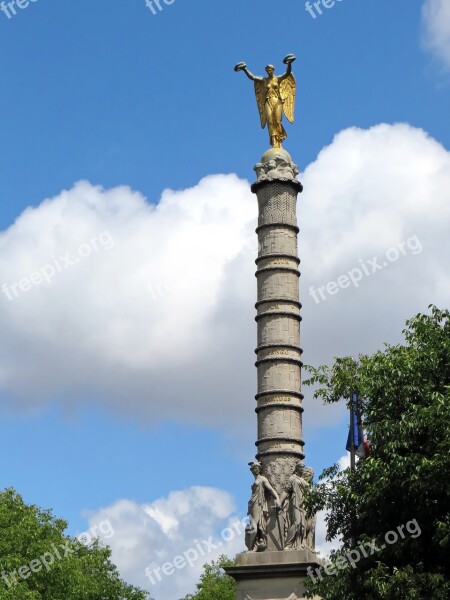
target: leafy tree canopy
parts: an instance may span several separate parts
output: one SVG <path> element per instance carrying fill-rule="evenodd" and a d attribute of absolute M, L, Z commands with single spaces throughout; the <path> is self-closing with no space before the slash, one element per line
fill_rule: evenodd
<path fill-rule="evenodd" d="M 97 540 L 87 547 L 79 541 L 64 534 L 67 524 L 64 520 L 55 518 L 50 511 L 41 509 L 35 506 L 25 504 L 21 496 L 12 489 L 8 489 L 0 493 L 0 600 L 149 600 L 148 594 L 122 581 L 116 568 L 110 560 L 111 552 L 109 548 L 102 547 Z"/>
<path fill-rule="evenodd" d="M 370 457 L 358 461 L 354 473 L 348 469 L 342 472 L 335 466 L 325 471 L 308 500 L 310 509 L 326 509 L 328 513 L 328 539 L 341 538 L 342 548 L 332 556 L 333 575 L 323 575 L 309 591 L 329 600 L 348 600 L 366 598 L 373 600 L 422 599 L 444 600 L 450 597 L 450 338 L 450 312 L 431 306 L 431 315 L 420 314 L 406 322 L 405 344 L 390 346 L 370 356 L 360 356 L 356 364 L 351 357 L 337 358 L 332 367 L 308 368 L 310 375 L 309 384 L 320 384 L 314 395 L 329 404 L 349 397 L 352 389 L 357 392 L 362 403 L 364 421 L 371 447 Z M 365 544 L 367 558 L 362 555 L 352 566 L 346 557 L 361 544 Z M 404 526 L 416 522 L 419 528 L 413 536 Z M 377 550 L 371 553 L 370 540 L 376 540 Z M 395 531 L 399 540 L 393 542 L 395 535 L 385 536 Z M 403 525 L 403 537 L 397 529 Z"/>
<path fill-rule="evenodd" d="M 197 592 L 192 595 L 190 594 L 181 600 L 235 600 L 235 583 L 234 579 L 227 575 L 223 569 L 224 567 L 233 566 L 234 562 L 223 555 L 216 561 L 212 561 L 212 563 L 204 565 L 204 570 L 197 585 Z"/>

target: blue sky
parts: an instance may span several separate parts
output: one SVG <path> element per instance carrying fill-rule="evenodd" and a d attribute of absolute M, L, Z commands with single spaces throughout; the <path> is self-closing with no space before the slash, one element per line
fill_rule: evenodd
<path fill-rule="evenodd" d="M 283 57 L 293 51 L 298 89 L 295 126 L 289 126 L 286 146 L 305 174 L 304 214 L 299 212 L 304 282 L 304 346 L 307 362 L 326 362 L 335 354 L 374 351 L 385 341 L 399 341 L 404 320 L 431 302 L 448 303 L 448 288 L 442 283 L 446 212 L 449 197 L 440 183 L 447 181 L 450 140 L 450 17 L 446 0 L 427 0 L 431 15 L 426 30 L 422 0 L 343 0 L 313 20 L 301 0 L 229 2 L 178 0 L 153 16 L 144 0 L 36 1 L 10 18 L 0 12 L 0 45 L 2 60 L 0 195 L 1 283 L 15 281 L 94 233 L 111 230 L 116 247 L 102 253 L 53 283 L 48 298 L 41 289 L 13 302 L 0 298 L 4 327 L 0 374 L 3 432 L 0 438 L 0 472 L 3 487 L 14 486 L 29 501 L 48 507 L 69 520 L 71 533 L 85 529 L 88 516 L 123 499 L 142 505 L 195 485 L 224 490 L 233 498 L 236 514 L 245 514 L 250 482 L 247 462 L 253 458 L 255 429 L 252 390 L 256 385 L 252 354 L 254 277 L 247 235 L 254 227 L 254 208 L 242 180 L 252 181 L 252 168 L 267 147 L 266 132 L 260 130 L 251 83 L 241 74 L 233 73 L 234 64 L 244 59 L 252 71 L 260 74 L 269 61 L 280 71 Z M 145 269 L 159 281 L 165 265 L 180 262 L 186 248 L 178 247 L 169 218 L 150 228 L 155 238 L 142 231 L 166 188 L 182 236 L 184 218 L 198 201 L 203 216 L 195 240 L 220 223 L 220 215 L 208 221 L 215 192 L 235 203 L 228 216 L 225 200 L 223 237 L 214 259 L 197 260 L 200 272 L 217 267 L 217 280 L 197 283 L 196 292 L 212 293 L 205 308 L 194 294 L 186 299 L 183 286 L 152 304 L 147 291 L 131 296 L 122 276 Z M 306 390 L 305 432 L 307 458 L 318 473 L 344 455 L 347 421 L 344 409 L 320 407 Z M 414 234 L 423 242 L 424 252 L 408 252 L 381 274 L 316 306 L 306 292 L 311 284 L 320 285 Z M 189 347 L 171 330 L 144 346 L 161 323 L 172 323 L 167 309 L 192 320 L 193 363 L 188 362 Z M 111 321 L 95 312 L 104 304 L 119 324 L 122 309 L 132 315 L 116 337 L 102 338 Z M 52 218 L 71 232 L 66 246 L 46 246 L 54 232 Z M 353 216 L 366 207 L 366 216 L 379 209 L 372 231 L 354 225 Z M 102 191 L 126 185 L 140 194 L 135 207 L 131 191 L 121 187 L 118 200 Z M 68 190 L 70 209 L 55 216 L 62 190 Z M 235 173 L 239 179 L 214 179 L 198 184 L 204 177 Z M 172 339 L 176 358 L 161 348 Z M 101 362 L 117 342 L 114 360 Z M 205 342 L 209 329 L 215 332 L 214 345 Z M 421 289 L 416 286 L 421 273 L 428 276 Z M 72 188 L 80 179 L 89 182 L 86 188 Z M 39 205 L 51 197 L 56 200 L 44 209 Z M 114 283 L 101 282 L 106 271 Z M 393 223 L 401 223 L 396 231 L 388 232 Z"/>
<path fill-rule="evenodd" d="M 382 122 L 408 121 L 445 143 L 450 126 L 442 111 L 448 100 L 448 82 L 439 75 L 439 69 L 419 47 L 421 0 L 343 1 L 313 21 L 300 0 L 287 1 L 274 15 L 273 3 L 264 1 L 241 3 L 178 0 L 154 16 L 142 0 L 111 2 L 106 0 L 50 3 L 40 0 L 9 20 L 1 13 L 1 41 L 4 59 L 1 106 L 4 155 L 1 165 L 2 191 L 13 207 L 1 215 L 6 227 L 25 206 L 37 203 L 83 177 L 106 186 L 126 184 L 145 193 L 154 202 L 164 188 L 193 186 L 205 173 L 234 172 L 248 177 L 249 165 L 266 142 L 264 134 L 251 127 L 258 123 L 248 82 L 239 81 L 231 67 L 242 58 L 257 72 L 269 61 L 280 67 L 288 46 L 298 57 L 296 71 L 299 81 L 298 123 L 291 133 L 290 148 L 298 147 L 298 162 L 305 167 L 340 129 L 354 125 L 365 127 Z"/>

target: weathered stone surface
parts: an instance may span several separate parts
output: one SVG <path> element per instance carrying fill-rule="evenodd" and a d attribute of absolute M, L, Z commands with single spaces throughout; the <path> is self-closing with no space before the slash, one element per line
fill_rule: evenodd
<path fill-rule="evenodd" d="M 238 555 L 236 559 L 236 566 L 227 569 L 227 573 L 237 581 L 237 591 L 236 600 L 279 600 L 288 600 L 292 598 L 299 600 L 304 599 L 305 584 L 308 567 L 314 569 L 319 567 L 321 563 L 314 552 L 306 549 L 299 551 L 285 552 L 243 553 Z"/>
<path fill-rule="evenodd" d="M 259 179 L 253 187 L 258 199 L 259 211 L 258 226 L 259 252 L 257 262 L 257 339 L 256 360 L 258 387 L 256 396 L 258 421 L 257 460 L 262 464 L 262 473 L 281 497 L 298 460 L 303 460 L 301 370 L 299 281 L 299 266 L 297 238 L 298 231 L 296 212 L 297 196 L 302 187 L 296 179 L 298 170 L 285 150 L 274 150 L 267 151 L 260 163 L 255 168 Z M 269 544 L 275 544 L 274 548 L 283 549 L 284 540 L 275 541 L 280 537 L 280 520 L 286 521 L 283 515 L 277 519 L 271 518 L 267 529 Z M 281 535 L 286 537 L 287 529 Z"/>
<path fill-rule="evenodd" d="M 296 177 L 299 173 L 298 166 L 294 164 L 288 152 L 283 149 L 271 149 L 266 152 L 262 158 L 261 162 L 256 164 L 254 168 L 257 176 L 257 183 L 268 181 L 296 181 Z"/>
<path fill-rule="evenodd" d="M 241 567 L 266 567 L 272 565 L 286 565 L 290 568 L 305 564 L 321 564 L 315 552 L 305 548 L 305 549 L 286 552 L 268 551 L 264 553 L 258 553 L 244 552 L 237 555 L 234 569 L 238 569 Z"/>

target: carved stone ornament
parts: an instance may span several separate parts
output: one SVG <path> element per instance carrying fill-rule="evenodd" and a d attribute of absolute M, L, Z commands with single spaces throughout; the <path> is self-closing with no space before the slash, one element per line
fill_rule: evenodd
<path fill-rule="evenodd" d="M 293 163 L 289 153 L 282 149 L 273 149 L 266 152 L 262 158 L 262 162 L 256 164 L 254 168 L 257 176 L 257 183 L 267 182 L 279 180 L 280 181 L 297 181 L 296 177 L 299 173 L 298 166 Z"/>
<path fill-rule="evenodd" d="M 283 181 L 292 181 L 296 180 L 296 176 L 300 173 L 299 168 L 287 159 L 285 152 L 278 152 L 267 162 L 257 163 L 254 168 L 255 170 L 257 183 L 261 183 L 263 181 L 274 181 L 278 180 Z"/>
<path fill-rule="evenodd" d="M 297 461 L 294 457 L 282 456 L 269 462 L 266 467 L 267 477 L 279 494 L 284 493 L 290 478 L 294 473 Z"/>

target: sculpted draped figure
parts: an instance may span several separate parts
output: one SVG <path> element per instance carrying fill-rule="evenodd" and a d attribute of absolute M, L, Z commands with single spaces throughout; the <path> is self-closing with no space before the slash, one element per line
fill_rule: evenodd
<path fill-rule="evenodd" d="M 306 513 L 304 507 L 304 495 L 307 488 L 311 486 L 314 473 L 311 468 L 304 467 L 299 461 L 296 465 L 294 474 L 290 477 L 285 491 L 282 495 L 280 500 L 281 506 L 288 500 L 287 513 L 287 522 L 288 526 L 286 536 L 285 548 L 288 550 L 296 550 L 308 548 L 314 552 L 315 544 L 315 536 L 316 516 L 306 519 Z"/>
<path fill-rule="evenodd" d="M 294 474 L 289 478 L 287 487 L 280 500 L 282 506 L 288 499 L 287 517 L 288 527 L 286 537 L 285 548 L 295 550 L 301 549 L 306 547 L 306 517 L 303 505 L 304 492 L 308 484 L 304 477 L 304 465 L 299 461 L 296 465 Z"/>
<path fill-rule="evenodd" d="M 252 488 L 252 495 L 248 503 L 248 514 L 250 521 L 245 530 L 245 542 L 249 551 L 264 551 L 267 546 L 267 525 L 269 510 L 268 495 L 272 496 L 274 500 L 274 504 L 276 508 L 280 507 L 279 497 L 276 491 L 271 485 L 266 477 L 261 474 L 262 467 L 259 462 L 249 463 L 251 471 L 255 479 Z"/>
<path fill-rule="evenodd" d="M 273 148 L 281 148 L 282 142 L 286 139 L 287 135 L 282 123 L 283 111 L 290 123 L 294 122 L 294 111 L 296 91 L 296 82 L 292 70 L 292 64 L 296 59 L 292 53 L 285 57 L 283 61 L 287 66 L 286 72 L 280 76 L 275 76 L 275 70 L 273 65 L 268 65 L 265 69 L 268 77 L 255 76 L 251 73 L 244 62 L 238 63 L 234 68 L 235 71 L 244 71 L 248 78 L 254 82 L 255 92 L 262 128 L 267 125 L 269 131 L 270 143 Z"/>
<path fill-rule="evenodd" d="M 306 547 L 314 551 L 315 549 L 315 532 L 317 519 L 315 514 L 306 520 L 306 524 L 305 541 Z M 304 476 L 307 482 L 308 486 L 311 486 L 313 481 L 314 473 L 313 469 L 307 466 L 304 470 Z"/>

